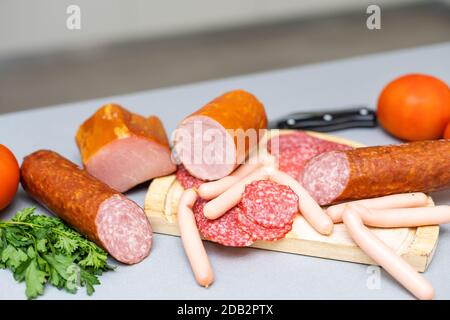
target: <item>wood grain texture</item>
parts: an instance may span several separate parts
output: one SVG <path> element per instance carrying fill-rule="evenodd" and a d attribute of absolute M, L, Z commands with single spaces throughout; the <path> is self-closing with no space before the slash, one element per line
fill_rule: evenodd
<path fill-rule="evenodd" d="M 348 234 L 343 224 L 336 224 L 333 233 L 329 236 L 324 236 L 316 232 L 299 214 L 294 221 L 293 228 L 284 239 L 277 241 L 256 241 L 251 247 L 256 248 L 311 256 L 359 263 L 368 264 L 376 264 L 373 260 L 364 253 L 353 241 Z M 388 229 L 378 228 L 371 228 L 376 236 L 414 267 L 417 271 L 424 272 L 427 268 L 431 261 L 438 241 L 439 231 L 438 225 L 413 228 L 392 228 Z M 151 181 L 145 200 L 144 209 L 152 225 L 154 232 L 159 233 L 180 236 L 176 220 L 177 205 L 183 189 L 176 179 L 174 174 Z M 312 135 L 324 139 L 359 147 L 364 146 L 356 142 L 322 133 L 307 132 Z M 289 133 L 287 130 L 280 131 L 274 130 L 271 135 Z M 435 205 L 430 197 L 430 206 Z"/>

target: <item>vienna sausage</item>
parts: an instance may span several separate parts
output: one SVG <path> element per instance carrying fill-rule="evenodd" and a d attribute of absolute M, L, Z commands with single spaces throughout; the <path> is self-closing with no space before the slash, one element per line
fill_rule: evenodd
<path fill-rule="evenodd" d="M 188 189 L 183 192 L 178 207 L 178 224 L 184 249 L 189 261 L 196 280 L 198 284 L 204 287 L 208 287 L 213 282 L 214 278 L 212 269 L 206 251 L 204 247 L 199 233 L 197 227 L 192 209 L 197 197 L 196 192 L 192 189 Z"/>
<path fill-rule="evenodd" d="M 361 218 L 355 210 L 349 206 L 346 206 L 343 216 L 344 223 L 350 235 L 359 247 L 369 256 L 415 296 L 420 299 L 424 299 L 429 300 L 433 298 L 434 294 L 434 290 L 430 283 L 421 275 L 414 270 L 411 266 L 397 255 L 392 249 L 387 246 L 372 233 L 368 228 L 364 226 Z"/>
<path fill-rule="evenodd" d="M 391 195 L 382 197 L 353 201 L 339 204 L 331 206 L 326 209 L 326 213 L 330 216 L 334 223 L 342 223 L 342 216 L 344 209 L 347 204 L 359 204 L 370 209 L 385 209 L 404 208 L 423 207 L 428 205 L 428 197 L 423 193 L 410 193 Z"/>

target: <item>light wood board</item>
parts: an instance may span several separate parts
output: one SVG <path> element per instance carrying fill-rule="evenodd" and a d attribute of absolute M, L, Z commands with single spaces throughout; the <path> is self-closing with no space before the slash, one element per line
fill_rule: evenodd
<path fill-rule="evenodd" d="M 276 241 L 257 241 L 250 247 L 318 257 L 367 264 L 376 264 L 373 260 L 369 257 L 352 241 L 343 224 L 336 224 L 331 236 L 324 236 L 316 232 L 299 214 L 295 219 L 291 230 L 284 239 Z M 409 263 L 418 271 L 424 272 L 427 268 L 431 261 L 438 241 L 439 231 L 439 225 L 412 228 L 393 228 L 389 229 L 371 228 L 374 233 L 378 237 Z M 145 200 L 144 209 L 152 225 L 154 232 L 159 233 L 179 236 L 177 221 L 177 205 L 183 190 L 173 174 L 165 177 L 154 179 L 150 185 Z M 364 146 L 362 144 L 322 133 L 309 132 L 309 134 L 325 139 L 358 147 Z M 288 131 L 273 131 L 272 135 L 277 134 L 284 134 Z M 430 205 L 434 205 L 432 200 L 430 197 Z"/>

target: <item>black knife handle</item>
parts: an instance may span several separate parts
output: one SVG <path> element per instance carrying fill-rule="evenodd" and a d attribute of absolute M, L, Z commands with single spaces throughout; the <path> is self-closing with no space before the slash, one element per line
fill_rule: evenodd
<path fill-rule="evenodd" d="M 280 129 L 290 129 L 311 130 L 323 132 L 327 132 L 332 131 L 350 128 L 363 127 L 375 127 L 377 123 L 376 115 L 375 111 L 371 110 L 363 106 L 334 111 L 306 112 L 294 113 L 276 121 L 272 127 Z"/>

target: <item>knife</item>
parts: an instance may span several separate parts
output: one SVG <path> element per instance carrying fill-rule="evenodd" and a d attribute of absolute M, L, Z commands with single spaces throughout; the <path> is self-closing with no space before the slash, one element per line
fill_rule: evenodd
<path fill-rule="evenodd" d="M 325 132 L 351 128 L 366 127 L 373 127 L 377 126 L 376 112 L 364 106 L 358 106 L 345 109 L 314 112 L 303 112 L 293 113 L 270 122 L 269 124 L 269 128 L 274 129 L 288 129 L 311 130 Z"/>

